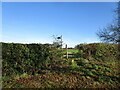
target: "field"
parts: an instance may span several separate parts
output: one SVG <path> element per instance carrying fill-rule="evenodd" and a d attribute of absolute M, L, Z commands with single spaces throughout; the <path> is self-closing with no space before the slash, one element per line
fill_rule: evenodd
<path fill-rule="evenodd" d="M 78 49 L 68 49 L 68 52 L 73 53 L 77 53 L 78 51 Z"/>
<path fill-rule="evenodd" d="M 22 75 L 7 76 L 3 76 L 3 88 L 108 88 L 106 89 L 114 88 L 119 89 L 120 87 L 120 79 L 119 75 L 120 75 L 119 69 L 120 61 L 103 61 L 98 61 L 93 58 L 86 60 L 86 59 L 81 57 L 77 58 L 76 58 L 72 57 L 74 58 L 70 58 L 63 60 L 61 60 L 54 64 L 52 62 L 49 66 L 49 67 L 42 68 L 39 73 L 34 75 L 30 75 L 26 73 L 20 74 Z M 70 49 L 67 51 L 71 54 L 77 54 L 78 50 L 76 49 Z M 71 60 L 74 59 L 74 61 Z"/>
<path fill-rule="evenodd" d="M 79 65 L 79 64 L 77 65 L 74 63 L 69 66 L 68 65 L 65 60 L 64 62 L 60 62 L 62 63 L 58 66 L 53 66 L 52 68 L 44 69 L 40 72 L 42 73 L 34 76 L 25 74 L 24 74 L 20 76 L 11 77 L 3 77 L 3 87 L 6 88 L 46 88 L 44 87 L 49 88 L 112 88 L 120 87 L 120 83 L 119 74 L 117 70 L 118 70 L 117 65 L 119 63 L 115 62 L 109 62 L 104 63 L 100 62 L 95 62 L 83 63 Z"/>

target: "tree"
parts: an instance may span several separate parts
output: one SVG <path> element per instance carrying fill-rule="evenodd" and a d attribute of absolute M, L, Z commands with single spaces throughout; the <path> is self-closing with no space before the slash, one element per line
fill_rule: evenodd
<path fill-rule="evenodd" d="M 54 41 L 53 40 L 53 45 L 57 48 L 62 48 L 62 43 L 63 43 L 62 39 L 62 35 L 58 37 L 58 36 L 53 35 Z"/>
<path fill-rule="evenodd" d="M 97 33 L 98 36 L 101 40 L 102 41 L 106 42 L 109 43 L 107 42 L 112 43 L 120 43 L 120 1 L 118 4 L 118 8 L 116 14 L 117 12 L 118 18 L 117 19 L 117 23 L 116 24 L 112 24 L 105 28 L 101 30 Z"/>

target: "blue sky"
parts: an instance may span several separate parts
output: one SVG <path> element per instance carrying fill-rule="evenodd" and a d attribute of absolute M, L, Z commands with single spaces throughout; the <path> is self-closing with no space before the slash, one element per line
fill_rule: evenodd
<path fill-rule="evenodd" d="M 8 42 L 27 43 L 52 43 L 53 40 L 52 35 L 62 35 L 64 43 L 68 44 L 69 47 L 73 47 L 78 44 L 83 43 L 89 43 L 100 42 L 98 37 L 97 37 L 96 33 L 101 27 L 101 29 L 112 23 L 115 17 L 116 16 L 114 11 L 117 7 L 117 3 L 115 2 L 35 2 L 37 3 L 31 2 L 21 2 L 15 3 L 6 2 L 2 3 L 2 41 L 4 42 Z"/>

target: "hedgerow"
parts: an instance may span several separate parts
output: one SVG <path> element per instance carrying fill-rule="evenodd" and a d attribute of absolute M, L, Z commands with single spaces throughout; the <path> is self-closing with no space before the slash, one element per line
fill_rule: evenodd
<path fill-rule="evenodd" d="M 80 57 L 86 58 L 89 59 L 91 57 L 101 61 L 106 61 L 117 60 L 119 56 L 118 44 L 114 44 L 102 43 L 94 43 L 90 44 L 81 44 L 76 47 L 79 49 L 79 53 Z"/>
<path fill-rule="evenodd" d="M 60 58 L 60 56 L 58 50 L 55 48 L 50 46 L 49 44 L 47 45 L 48 44 L 43 45 L 45 44 L 25 44 L 9 43 L 2 43 L 2 66 L 3 64 L 2 69 L 3 69 L 2 72 L 3 75 L 13 75 L 26 73 L 29 74 L 33 74 L 38 73 L 41 68 L 43 67 L 47 67 L 47 65 L 48 65 L 52 62 L 56 60 L 58 59 L 56 58 Z M 54 50 L 52 49 L 54 48 Z"/>

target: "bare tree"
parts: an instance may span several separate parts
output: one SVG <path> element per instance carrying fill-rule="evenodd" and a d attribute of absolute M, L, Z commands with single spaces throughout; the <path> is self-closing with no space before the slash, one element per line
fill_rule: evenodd
<path fill-rule="evenodd" d="M 53 40 L 53 45 L 57 47 L 58 48 L 62 48 L 62 42 L 63 44 L 62 38 L 62 34 L 61 36 L 57 36 L 53 35 L 54 41 Z"/>
<path fill-rule="evenodd" d="M 116 24 L 112 24 L 107 27 L 103 29 L 100 29 L 97 34 L 101 41 L 109 43 L 120 43 L 120 2 L 118 2 L 118 10 L 117 8 L 116 13 L 118 16 L 117 21 L 116 19 L 117 23 Z"/>
<path fill-rule="evenodd" d="M 101 40 L 102 41 L 107 42 L 108 44 L 108 42 L 112 43 L 116 43 L 120 42 L 120 28 L 117 26 L 112 25 L 108 26 L 109 27 L 102 29 L 104 30 L 100 30 L 97 34 Z"/>

